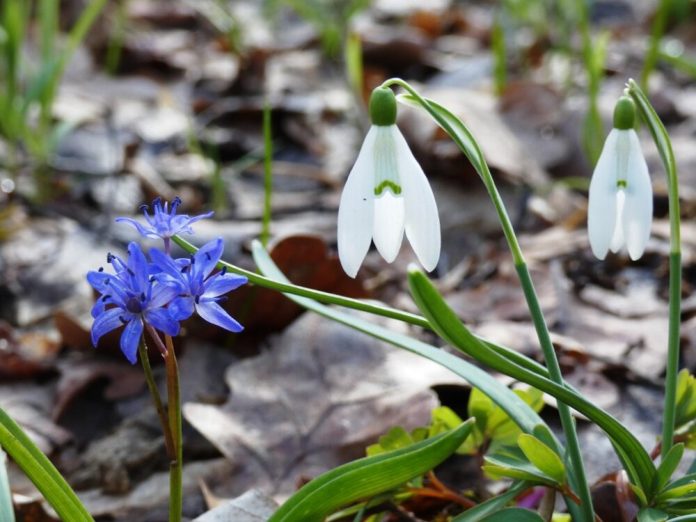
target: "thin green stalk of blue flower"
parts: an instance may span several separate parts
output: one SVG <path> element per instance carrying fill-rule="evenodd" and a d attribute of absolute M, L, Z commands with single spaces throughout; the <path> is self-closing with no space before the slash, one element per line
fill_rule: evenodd
<path fill-rule="evenodd" d="M 168 403 L 168 413 L 175 451 L 174 459 L 170 463 L 170 522 L 177 522 L 181 521 L 183 502 L 183 438 L 179 371 L 174 348 L 171 336 L 165 334 L 165 341 L 167 349 L 165 360 L 167 379 Z"/>
<path fill-rule="evenodd" d="M 149 360 L 147 346 L 143 337 L 139 347 L 139 358 L 144 371 L 147 386 L 153 400 L 163 431 L 166 451 L 168 456 L 171 460 L 175 459 L 175 455 L 174 444 L 166 409 L 165 409 L 156 383 L 154 377 Z"/>
<path fill-rule="evenodd" d="M 237 266 L 223 260 L 219 260 L 216 266 L 220 269 L 226 269 L 230 272 L 246 277 L 250 283 L 265 288 L 281 292 L 310 298 L 319 302 L 337 305 L 400 321 L 415 326 L 432 330 L 432 326 L 427 319 L 419 315 L 367 301 L 346 297 L 301 286 L 275 280 Z M 518 365 L 542 376 L 548 378 L 548 370 L 532 359 L 512 349 L 500 345 L 479 337 L 478 339 L 496 352 Z M 180 236 L 173 236 L 172 241 L 189 253 L 196 253 L 199 249 Z"/>
<path fill-rule="evenodd" d="M 264 202 L 262 222 L 262 228 L 260 238 L 263 245 L 266 246 L 270 237 L 271 210 L 272 186 L 272 160 L 273 148 L 271 118 L 271 107 L 267 99 L 263 108 L 263 126 L 264 148 Z"/>
<path fill-rule="evenodd" d="M 479 146 L 471 134 L 461 121 L 444 108 L 422 97 L 410 84 L 399 78 L 395 78 L 383 82 L 382 87 L 397 85 L 405 89 L 420 106 L 427 111 L 459 147 L 475 167 L 485 186 L 496 210 L 516 268 L 542 350 L 551 380 L 557 384 L 565 386 L 560 367 L 531 277 L 509 216 Z M 569 408 L 566 404 L 558 402 L 558 411 L 565 436 L 573 483 L 582 502 L 580 507 L 584 520 L 590 522 L 594 521 L 594 512 L 576 430 Z M 460 131 L 465 133 L 469 142 L 467 146 L 449 122 L 457 123 Z"/>
<path fill-rule="evenodd" d="M 663 459 L 673 445 L 676 411 L 676 395 L 680 342 L 681 302 L 682 280 L 679 186 L 678 177 L 675 159 L 668 133 L 646 96 L 633 80 L 628 80 L 628 94 L 632 97 L 649 129 L 662 159 L 668 180 L 668 189 L 670 232 L 669 279 L 669 311 L 667 364 L 666 369 L 661 454 Z"/>

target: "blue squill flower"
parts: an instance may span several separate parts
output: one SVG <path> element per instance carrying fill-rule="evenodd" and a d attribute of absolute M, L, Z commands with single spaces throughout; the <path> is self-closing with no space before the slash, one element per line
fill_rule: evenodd
<path fill-rule="evenodd" d="M 177 335 L 179 331 L 179 324 L 165 307 L 179 294 L 178 287 L 151 276 L 147 260 L 138 244 L 130 243 L 128 247 L 129 256 L 127 262 L 116 256 L 109 254 L 107 259 L 114 269 L 115 274 L 108 274 L 101 269 L 97 271 L 90 271 L 87 275 L 87 280 L 101 295 L 92 309 L 94 320 L 91 331 L 92 344 L 96 347 L 100 338 L 107 333 L 121 326 L 125 326 L 120 339 L 120 348 L 128 360 L 134 365 L 137 360 L 137 351 L 145 323 L 168 335 Z"/>
<path fill-rule="evenodd" d="M 240 332 L 244 328 L 217 303 L 224 299 L 224 294 L 239 287 L 247 282 L 248 278 L 228 273 L 224 269 L 211 275 L 222 254 L 223 248 L 223 240 L 219 238 L 204 245 L 192 257 L 174 260 L 169 256 L 157 250 L 152 249 L 150 253 L 154 265 L 162 271 L 158 278 L 179 285 L 179 295 L 169 304 L 168 309 L 173 319 L 184 320 L 195 312 L 206 321 L 233 332 Z"/>
<path fill-rule="evenodd" d="M 143 225 L 134 219 L 126 217 L 120 217 L 116 218 L 116 222 L 124 222 L 133 225 L 142 236 L 150 238 L 162 238 L 165 242 L 165 248 L 168 249 L 168 243 L 171 237 L 180 233 L 185 232 L 191 234 L 193 233 L 191 226 L 195 222 L 213 215 L 212 211 L 204 214 L 192 217 L 184 214 L 180 215 L 176 214 L 177 210 L 181 203 L 181 198 L 175 197 L 170 206 L 165 200 L 164 204 L 160 198 L 156 198 L 152 203 L 153 213 L 151 217 L 148 212 L 150 207 L 147 205 L 140 206 L 144 214 L 147 225 Z"/>

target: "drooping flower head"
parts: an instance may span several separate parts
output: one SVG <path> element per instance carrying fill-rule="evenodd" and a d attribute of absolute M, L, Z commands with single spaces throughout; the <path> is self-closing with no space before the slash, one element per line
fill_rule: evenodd
<path fill-rule="evenodd" d="M 588 215 L 588 233 L 591 249 L 597 258 L 604 259 L 609 250 L 616 253 L 625 246 L 632 260 L 636 260 L 642 256 L 650 235 L 653 208 L 652 189 L 646 162 L 642 152 L 637 134 L 633 129 L 635 117 L 635 104 L 629 96 L 622 96 L 617 103 L 614 112 L 614 127 L 608 136 L 592 177 L 589 190 Z"/>
<path fill-rule="evenodd" d="M 168 335 L 178 335 L 179 324 L 165 307 L 178 295 L 178 288 L 174 285 L 159 281 L 151 276 L 147 260 L 139 245 L 133 242 L 128 245 L 129 256 L 125 262 L 119 257 L 109 254 L 106 260 L 114 267 L 115 274 L 110 274 L 103 271 L 90 271 L 87 275 L 88 282 L 101 294 L 91 311 L 94 319 L 91 331 L 92 344 L 96 347 L 101 337 L 107 333 L 121 326 L 125 326 L 120 339 L 120 348 L 128 360 L 134 365 L 137 360 L 137 350 L 146 323 Z"/>
<path fill-rule="evenodd" d="M 169 241 L 172 236 L 184 232 L 191 234 L 193 233 L 191 226 L 195 222 L 213 215 L 212 211 L 204 214 L 192 217 L 185 215 L 177 215 L 177 210 L 181 203 L 180 197 L 175 197 L 170 206 L 166 201 L 163 204 L 160 198 L 156 198 L 152 203 L 153 215 L 149 215 L 149 205 L 144 205 L 140 206 L 148 225 L 146 226 L 131 218 L 125 217 L 116 218 L 116 222 L 124 222 L 133 225 L 142 236 L 150 238 L 162 238 L 165 242 L 165 249 L 168 250 Z"/>
<path fill-rule="evenodd" d="M 247 282 L 248 278 L 228 273 L 224 269 L 211 275 L 221 257 L 223 250 L 223 240 L 219 238 L 204 245 L 192 257 L 174 260 L 169 256 L 155 249 L 150 252 L 154 264 L 161 272 L 159 278 L 170 282 L 178 288 L 177 296 L 169 305 L 168 309 L 172 317 L 177 320 L 183 320 L 189 317 L 195 312 L 206 321 L 233 332 L 241 332 L 244 328 L 217 303 L 225 298 L 224 294 L 239 287 Z"/>
<path fill-rule="evenodd" d="M 378 251 L 387 262 L 393 262 L 399 251 L 405 231 L 415 253 L 423 267 L 429 271 L 434 269 L 439 259 L 441 244 L 439 217 L 434 197 L 426 176 L 410 150 L 403 136 L 396 125 L 396 99 L 390 88 L 380 87 L 373 91 L 370 101 L 370 114 L 372 125 L 364 141 L 354 166 L 350 172 L 340 200 L 338 219 L 338 246 L 339 258 L 345 272 L 351 277 L 355 277 L 373 239 Z"/>

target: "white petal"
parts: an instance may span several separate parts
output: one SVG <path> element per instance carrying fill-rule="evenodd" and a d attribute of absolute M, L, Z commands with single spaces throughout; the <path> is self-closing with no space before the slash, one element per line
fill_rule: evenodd
<path fill-rule="evenodd" d="M 623 189 L 617 191 L 616 196 L 616 221 L 615 228 L 610 245 L 610 250 L 614 253 L 618 253 L 624 245 L 625 241 L 622 218 L 625 204 L 625 193 Z"/>
<path fill-rule="evenodd" d="M 441 236 L 440 223 L 437 206 L 432 190 L 424 173 L 397 127 L 394 126 L 394 139 L 396 144 L 400 178 L 406 211 L 405 232 L 420 263 L 428 271 L 432 271 L 436 266 L 439 260 L 441 248 Z"/>
<path fill-rule="evenodd" d="M 617 148 L 618 142 L 622 141 L 620 133 L 625 131 L 613 129 L 608 136 L 592 177 L 589 190 L 588 213 L 588 235 L 591 248 L 595 256 L 599 259 L 604 259 L 609 249 L 611 241 L 615 231 L 616 220 L 617 188 L 617 177 L 619 157 Z"/>
<path fill-rule="evenodd" d="M 404 229 L 404 201 L 403 197 L 394 195 L 389 189 L 383 191 L 382 195 L 374 198 L 374 222 L 373 237 L 375 245 L 382 256 L 389 263 L 393 262 L 399 252 L 403 237 Z"/>
<path fill-rule="evenodd" d="M 367 134 L 355 163 L 349 175 L 342 193 L 339 206 L 337 234 L 339 258 L 344 271 L 351 277 L 355 277 L 369 248 L 372 237 L 373 223 L 374 151 L 376 129 L 373 125 Z"/>
<path fill-rule="evenodd" d="M 622 221 L 627 249 L 632 260 L 636 260 L 642 256 L 650 235 L 653 211 L 653 204 L 652 187 L 647 165 L 642 153 L 638 137 L 634 131 L 630 129 L 630 147 L 628 161 L 627 186 L 625 190 L 626 198 Z"/>

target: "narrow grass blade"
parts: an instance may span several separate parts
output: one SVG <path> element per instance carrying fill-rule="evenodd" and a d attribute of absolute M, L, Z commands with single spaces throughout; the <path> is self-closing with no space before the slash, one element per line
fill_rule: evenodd
<path fill-rule="evenodd" d="M 0 446 L 0 520 L 4 522 L 15 522 L 13 505 L 9 481 L 6 466 L 8 458 Z"/>

